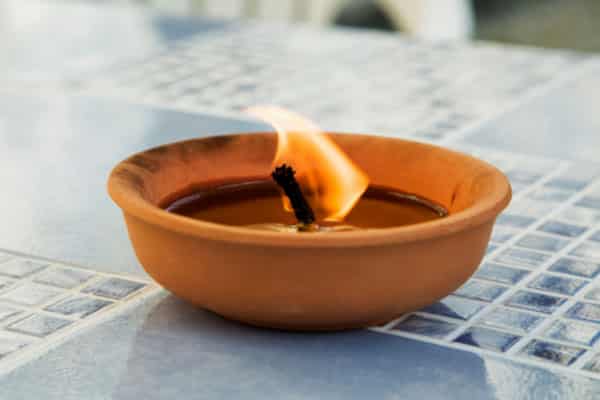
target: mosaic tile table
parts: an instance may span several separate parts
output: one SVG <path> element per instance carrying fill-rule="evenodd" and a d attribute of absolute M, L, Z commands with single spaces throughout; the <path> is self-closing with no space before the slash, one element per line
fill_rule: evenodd
<path fill-rule="evenodd" d="M 326 31 L 255 24 L 224 24 L 205 33 L 188 32 L 137 62 L 129 59 L 110 68 L 72 77 L 58 92 L 42 90 L 46 97 L 36 98 L 26 94 L 27 82 L 12 82 L 0 95 L 0 145 L 11 150 L 3 155 L 8 167 L 2 170 L 4 206 L 0 214 L 0 398 L 114 399 L 205 398 L 351 398 L 600 399 L 600 163 L 545 156 L 543 150 L 563 143 L 540 143 L 540 149 L 529 149 L 507 139 L 504 151 L 478 139 L 503 126 L 498 122 L 521 110 L 533 109 L 548 96 L 566 96 L 574 81 L 593 87 L 600 86 L 594 72 L 600 63 L 594 56 L 485 44 L 427 44 L 389 35 L 348 30 Z M 156 287 L 137 266 L 117 210 L 104 195 L 104 182 L 110 166 L 130 152 L 162 143 L 207 134 L 265 129 L 239 114 L 240 108 L 257 103 L 277 103 L 309 115 L 329 129 L 373 132 L 441 143 L 489 160 L 509 174 L 515 193 L 512 205 L 498 220 L 486 258 L 473 278 L 455 293 L 431 306 L 378 327 L 333 335 L 281 333 L 241 326 L 188 306 Z M 557 118 L 570 110 L 542 108 L 545 118 Z M 18 142 L 12 132 L 23 133 Z"/>

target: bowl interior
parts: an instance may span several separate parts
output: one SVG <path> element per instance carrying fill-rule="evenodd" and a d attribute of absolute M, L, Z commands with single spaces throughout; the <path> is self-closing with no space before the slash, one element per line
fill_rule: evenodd
<path fill-rule="evenodd" d="M 389 138 L 363 135 L 331 134 L 336 143 L 369 175 L 372 184 L 382 185 L 418 195 L 440 204 L 452 214 L 465 210 L 475 204 L 496 201 L 510 191 L 507 181 L 501 173 L 488 164 L 474 158 L 438 147 L 420 143 Z M 118 185 L 120 191 L 154 206 L 159 206 L 198 185 L 209 185 L 234 179 L 265 178 L 269 176 L 277 138 L 274 133 L 262 133 L 213 137 L 182 142 L 163 146 L 134 155 L 117 166 L 113 172 L 109 186 Z"/>

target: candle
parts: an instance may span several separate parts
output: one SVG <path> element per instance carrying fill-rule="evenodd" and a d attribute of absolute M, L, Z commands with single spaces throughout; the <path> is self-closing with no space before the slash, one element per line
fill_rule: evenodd
<path fill-rule="evenodd" d="M 217 185 L 203 187 L 179 196 L 173 201 L 164 201 L 163 208 L 170 212 L 209 222 L 280 232 L 325 232 L 388 228 L 420 223 L 447 216 L 445 209 L 431 201 L 395 189 L 370 185 L 370 178 L 343 153 L 341 149 L 310 121 L 292 112 L 276 107 L 254 107 L 247 112 L 273 125 L 278 133 L 278 144 L 273 163 L 272 180 L 255 180 L 222 182 Z"/>
<path fill-rule="evenodd" d="M 200 220 L 221 224 L 277 231 L 297 231 L 299 226 L 293 213 L 287 212 L 282 205 L 280 191 L 275 183 L 269 180 L 230 181 L 210 187 L 197 188 L 193 191 L 163 205 L 167 211 Z M 327 221 L 322 213 L 317 212 L 315 222 L 321 231 L 344 231 L 362 229 L 374 229 L 395 227 L 425 222 L 444 217 L 447 213 L 445 209 L 431 201 L 390 188 L 375 186 L 370 186 L 343 221 Z"/>

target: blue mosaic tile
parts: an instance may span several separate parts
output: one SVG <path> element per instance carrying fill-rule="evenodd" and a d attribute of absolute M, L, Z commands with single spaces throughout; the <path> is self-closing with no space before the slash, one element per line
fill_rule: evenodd
<path fill-rule="evenodd" d="M 571 251 L 570 254 L 571 255 L 577 256 L 582 258 L 600 260 L 600 243 L 596 243 L 587 241 L 581 244 Z"/>
<path fill-rule="evenodd" d="M 579 236 L 585 232 L 587 228 L 579 226 L 558 221 L 548 221 L 539 227 L 538 230 L 544 232 L 572 238 Z"/>
<path fill-rule="evenodd" d="M 507 210 L 507 214 L 538 218 L 543 217 L 547 215 L 555 209 L 557 205 L 551 202 L 545 202 L 537 200 L 522 199 L 518 201 L 513 203 Z"/>
<path fill-rule="evenodd" d="M 503 251 L 494 258 L 494 261 L 504 264 L 521 266 L 523 267 L 534 268 L 539 266 L 546 262 L 551 256 L 550 254 L 542 253 L 524 249 L 510 248 Z"/>
<path fill-rule="evenodd" d="M 22 313 L 22 311 L 18 309 L 7 306 L 0 304 L 0 322 L 9 318 L 15 317 L 16 316 Z"/>
<path fill-rule="evenodd" d="M 497 219 L 497 224 L 507 226 L 518 228 L 525 228 L 534 223 L 536 219 L 532 217 L 502 213 Z"/>
<path fill-rule="evenodd" d="M 3 332 L 0 332 L 0 359 L 16 351 L 24 348 L 29 345 L 31 341 L 22 337 Z"/>
<path fill-rule="evenodd" d="M 585 196 L 579 200 L 575 203 L 575 205 L 588 208 L 596 209 L 600 210 L 600 199 L 599 197 L 589 196 Z"/>
<path fill-rule="evenodd" d="M 82 290 L 81 292 L 116 300 L 121 300 L 146 286 L 145 284 L 120 278 L 106 278 L 101 281 L 93 283 Z"/>
<path fill-rule="evenodd" d="M 583 367 L 583 369 L 591 372 L 600 373 L 600 352 L 589 359 Z"/>
<path fill-rule="evenodd" d="M 561 320 L 559 321 L 554 321 L 552 325 L 544 332 L 544 336 L 551 339 L 568 342 L 581 345 L 590 346 L 594 345 L 596 341 L 600 338 L 600 327 L 572 321 L 565 321 Z"/>
<path fill-rule="evenodd" d="M 46 267 L 46 264 L 34 262 L 33 261 L 18 259 L 14 259 L 7 262 L 0 264 L 0 275 L 3 275 L 15 278 L 22 278 L 30 275 L 41 270 Z"/>
<path fill-rule="evenodd" d="M 498 247 L 498 246 L 493 244 L 489 244 L 486 249 L 486 255 L 491 253 L 497 249 Z"/>
<path fill-rule="evenodd" d="M 527 198 L 528 197 L 535 200 L 546 201 L 561 203 L 569 199 L 575 192 L 574 190 L 555 187 L 544 186 L 528 194 Z"/>
<path fill-rule="evenodd" d="M 516 234 L 519 232 L 512 229 L 501 226 L 495 226 L 492 233 L 491 240 L 492 242 L 499 243 L 504 243 L 509 240 Z"/>
<path fill-rule="evenodd" d="M 565 314 L 569 318 L 598 323 L 600 323 L 600 305 L 580 302 L 572 306 Z"/>
<path fill-rule="evenodd" d="M 40 275 L 35 277 L 34 281 L 40 283 L 67 289 L 70 289 L 80 285 L 92 278 L 94 274 L 86 271 L 75 269 L 59 267 L 54 267 L 42 272 Z"/>
<path fill-rule="evenodd" d="M 512 187 L 513 194 L 517 194 L 525 189 L 529 187 L 529 185 L 524 183 L 518 182 L 512 182 L 511 185 L 511 189 Z"/>
<path fill-rule="evenodd" d="M 571 179 L 559 178 L 555 178 L 545 183 L 546 186 L 555 187 L 568 190 L 573 190 L 578 191 L 584 188 L 589 183 L 586 181 L 577 180 Z"/>
<path fill-rule="evenodd" d="M 421 310 L 421 311 L 432 314 L 440 315 L 456 319 L 467 320 L 484 307 L 485 303 L 483 303 L 451 295 L 436 303 Z"/>
<path fill-rule="evenodd" d="M 483 316 L 477 323 L 488 326 L 517 332 L 518 333 L 527 333 L 538 325 L 544 318 L 540 316 L 504 307 L 497 307 L 489 313 Z"/>
<path fill-rule="evenodd" d="M 562 345 L 536 340 L 532 340 L 526 347 L 522 349 L 520 354 L 529 358 L 535 358 L 553 362 L 566 366 L 570 365 L 577 360 L 577 358 L 583 354 L 585 350 L 577 347 Z"/>
<path fill-rule="evenodd" d="M 565 299 L 548 295 L 520 290 L 507 300 L 506 305 L 513 307 L 545 313 L 551 314 L 566 301 Z"/>
<path fill-rule="evenodd" d="M 591 235 L 588 239 L 594 241 L 600 241 L 600 231 L 597 231 Z"/>
<path fill-rule="evenodd" d="M 45 308 L 46 311 L 57 313 L 67 316 L 82 318 L 86 317 L 114 303 L 107 300 L 97 299 L 85 296 L 74 296 L 60 301 Z"/>
<path fill-rule="evenodd" d="M 596 286 L 598 287 L 595 287 L 589 291 L 588 291 L 584 297 L 587 300 L 598 302 L 600 302 L 600 286 Z"/>
<path fill-rule="evenodd" d="M 593 225 L 600 221 L 600 212 L 598 211 L 586 208 L 572 206 L 563 211 L 559 214 L 559 218 L 567 222 L 580 225 L 589 226 Z"/>
<path fill-rule="evenodd" d="M 469 298 L 491 302 L 492 301 L 504 293 L 507 289 L 506 287 L 482 281 L 471 280 L 466 283 L 454 293 L 456 295 Z"/>
<path fill-rule="evenodd" d="M 529 234 L 518 240 L 517 244 L 518 246 L 541 251 L 555 252 L 560 250 L 570 243 L 568 240 L 553 237 L 536 235 L 532 234 Z"/>
<path fill-rule="evenodd" d="M 18 286 L 15 288 L 4 293 L 0 298 L 0 299 L 14 303 L 27 306 L 35 306 L 49 301 L 60 294 L 62 292 L 47 286 L 27 282 Z"/>
<path fill-rule="evenodd" d="M 500 352 L 504 352 L 520 339 L 520 337 L 512 334 L 497 331 L 485 328 L 477 327 L 471 327 L 454 340 L 456 342 L 481 348 Z"/>
<path fill-rule="evenodd" d="M 426 336 L 440 339 L 446 337 L 451 332 L 455 330 L 459 325 L 447 322 L 438 320 L 415 315 L 412 315 L 395 325 L 392 329 Z"/>
<path fill-rule="evenodd" d="M 515 284 L 529 274 L 529 271 L 504 266 L 492 263 L 484 263 L 477 271 L 474 276 L 479 279 L 483 279 L 496 282 L 510 284 Z"/>
<path fill-rule="evenodd" d="M 564 295 L 573 295 L 587 283 L 586 281 L 579 279 L 575 279 L 547 274 L 542 274 L 529 283 L 528 287 L 539 290 L 551 292 Z"/>
<path fill-rule="evenodd" d="M 589 261 L 580 260 L 569 258 L 561 258 L 554 263 L 549 269 L 550 271 L 563 273 L 583 277 L 589 278 L 593 278 L 597 276 L 600 271 L 600 263 Z"/>
<path fill-rule="evenodd" d="M 55 332 L 69 325 L 72 321 L 40 314 L 34 314 L 34 315 L 9 325 L 6 329 L 11 331 L 30 335 L 34 336 L 43 337 Z"/>
<path fill-rule="evenodd" d="M 518 182 L 527 184 L 531 184 L 540 179 L 544 175 L 541 173 L 523 170 L 511 170 L 506 174 L 511 182 Z"/>

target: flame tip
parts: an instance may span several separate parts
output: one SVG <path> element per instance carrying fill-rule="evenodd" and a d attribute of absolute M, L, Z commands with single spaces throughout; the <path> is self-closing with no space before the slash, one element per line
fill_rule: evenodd
<path fill-rule="evenodd" d="M 317 125 L 296 113 L 286 110 L 282 107 L 269 105 L 248 107 L 245 112 L 272 125 L 278 134 L 278 141 L 276 154 L 273 161 L 274 173 L 281 167 L 288 167 L 297 177 L 299 184 L 307 189 L 311 196 L 314 203 L 324 216 L 325 220 L 342 220 L 352 209 L 367 188 L 369 183 L 367 175 L 351 161 L 351 160 Z M 284 200 L 287 209 L 291 210 L 290 205 Z"/>

